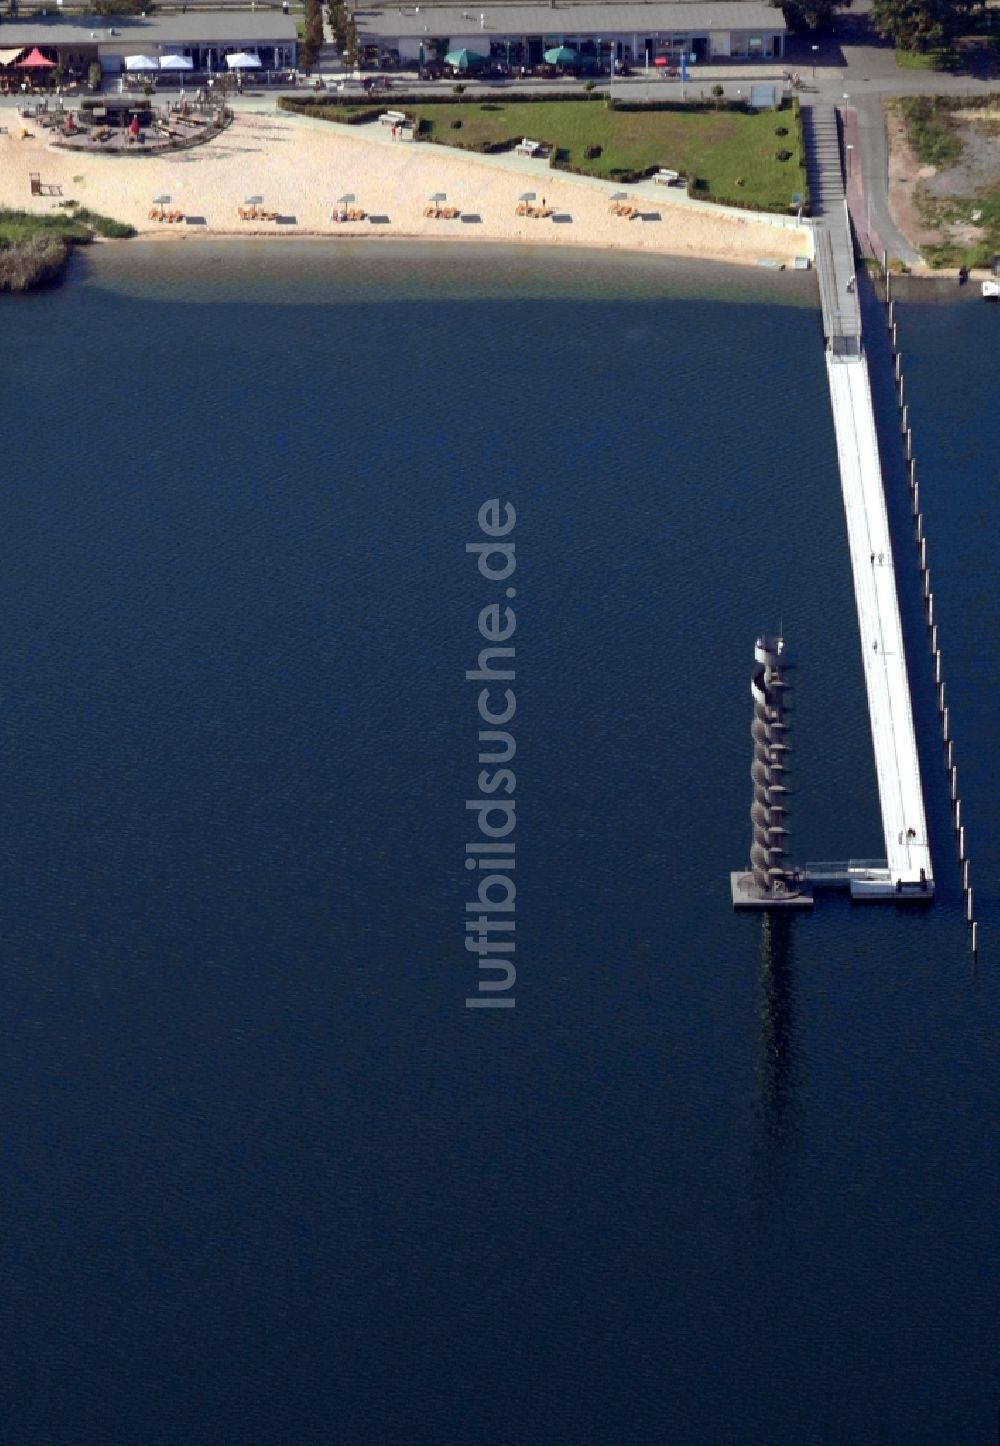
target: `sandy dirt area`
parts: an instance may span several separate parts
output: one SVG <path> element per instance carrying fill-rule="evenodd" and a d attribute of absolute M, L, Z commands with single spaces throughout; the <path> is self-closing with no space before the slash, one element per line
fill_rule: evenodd
<path fill-rule="evenodd" d="M 937 231 L 927 228 L 921 220 L 916 199 L 917 186 L 936 176 L 936 168 L 932 165 L 924 165 L 918 160 L 907 139 L 905 124 L 901 116 L 887 109 L 886 115 L 889 150 L 888 201 L 892 219 L 909 242 L 918 250 L 924 245 L 938 241 Z"/>
<path fill-rule="evenodd" d="M 919 195 L 942 201 L 975 197 L 1000 181 L 1000 107 L 991 106 L 987 109 L 975 108 L 954 111 L 953 121 L 962 144 L 962 154 L 955 164 L 942 169 L 919 161 L 908 141 L 905 123 L 899 114 L 887 108 L 886 114 L 889 148 L 889 205 L 893 220 L 916 249 L 948 239 L 959 244 L 973 245 L 983 234 L 975 225 L 952 221 L 946 226 L 930 225 L 919 203 Z"/>
<path fill-rule="evenodd" d="M 648 219 L 628 221 L 609 215 L 608 196 L 616 187 L 551 171 L 545 163 L 517 158 L 472 156 L 437 146 L 392 140 L 372 126 L 350 128 L 275 112 L 271 114 L 240 113 L 225 134 L 199 147 L 171 155 L 112 156 L 57 148 L 42 131 L 22 139 L 18 123 L 0 138 L 0 205 L 49 212 L 68 198 L 119 220 L 133 223 L 141 233 L 190 240 L 204 234 L 341 235 L 438 236 L 624 249 L 752 263 L 762 260 L 789 262 L 797 255 L 811 255 L 811 237 L 806 230 L 769 224 L 749 214 L 690 202 L 684 194 L 648 183 L 628 190 Z M 336 198 L 352 192 L 371 219 L 352 225 L 329 220 Z M 532 190 L 557 212 L 553 219 L 519 218 L 514 214 L 520 192 Z M 254 194 L 282 218 L 277 222 L 242 222 L 237 208 Z M 423 208 L 436 191 L 462 210 L 462 219 L 445 221 L 423 217 Z M 153 198 L 164 193 L 186 221 L 170 226 L 149 219 Z M 38 172 L 46 188 L 58 188 L 58 194 L 31 197 L 29 175 Z"/>

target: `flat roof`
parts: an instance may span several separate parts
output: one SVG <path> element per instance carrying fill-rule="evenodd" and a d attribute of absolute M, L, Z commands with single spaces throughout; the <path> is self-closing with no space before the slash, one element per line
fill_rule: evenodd
<path fill-rule="evenodd" d="M 0 29 L 3 48 L 38 45 L 43 47 L 100 45 L 126 49 L 131 45 L 137 54 L 164 45 L 294 42 L 297 36 L 295 20 L 279 12 L 194 12 L 147 16 L 41 16 L 14 22 L 5 19 Z"/>
<path fill-rule="evenodd" d="M 354 17 L 360 34 L 415 38 L 456 35 L 473 36 L 591 34 L 597 36 L 629 32 L 650 35 L 675 32 L 753 31 L 763 33 L 784 33 L 787 28 L 782 11 L 758 0 L 627 0 L 623 3 L 560 3 L 556 8 L 547 4 L 501 3 L 478 8 L 475 0 L 464 10 L 457 4 L 368 7 L 355 8 Z M 485 26 L 480 30 L 479 13 L 485 14 Z"/>

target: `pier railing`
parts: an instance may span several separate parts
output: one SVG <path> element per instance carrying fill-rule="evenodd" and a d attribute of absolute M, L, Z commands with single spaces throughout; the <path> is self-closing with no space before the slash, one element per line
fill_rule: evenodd
<path fill-rule="evenodd" d="M 978 922 L 975 917 L 970 861 L 967 846 L 963 803 L 959 790 L 950 705 L 948 699 L 928 556 L 928 547 L 909 412 L 908 394 L 901 350 L 899 345 L 892 286 L 892 276 L 888 268 L 886 251 L 875 258 L 877 264 L 876 285 L 884 304 L 891 348 L 904 457 L 906 462 L 915 540 L 918 555 L 929 646 L 933 663 L 937 708 L 941 730 L 952 820 L 961 874 L 961 883 L 972 951 L 978 954 Z"/>

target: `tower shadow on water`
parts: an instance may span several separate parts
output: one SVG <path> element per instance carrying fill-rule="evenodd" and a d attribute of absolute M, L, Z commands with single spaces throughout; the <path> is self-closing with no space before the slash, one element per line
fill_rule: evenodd
<path fill-rule="evenodd" d="M 769 1153 L 786 1145 L 790 1135 L 795 1086 L 795 994 L 793 940 L 793 919 L 787 911 L 777 910 L 762 913 L 760 941 L 758 1083 L 766 1146 Z"/>

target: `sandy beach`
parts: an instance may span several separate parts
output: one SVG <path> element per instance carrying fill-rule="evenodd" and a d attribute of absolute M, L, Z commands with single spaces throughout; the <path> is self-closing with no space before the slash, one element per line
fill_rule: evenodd
<path fill-rule="evenodd" d="M 9 134 L 0 135 L 0 205 L 49 212 L 66 198 L 135 226 L 141 234 L 190 241 L 201 235 L 296 235 L 434 237 L 623 249 L 752 264 L 762 260 L 790 263 L 795 256 L 812 254 L 809 231 L 690 200 L 681 192 L 647 183 L 627 189 L 648 219 L 628 221 L 609 214 L 608 198 L 616 186 L 549 170 L 547 163 L 513 156 L 482 157 L 428 144 L 394 140 L 378 126 L 348 127 L 276 112 L 263 114 L 239 112 L 231 127 L 217 139 L 179 154 L 117 156 L 59 149 L 42 130 L 21 139 L 19 119 L 12 114 Z M 518 195 L 532 190 L 557 212 L 552 220 L 516 217 Z M 351 192 L 370 218 L 355 224 L 329 220 L 335 200 Z M 280 214 L 280 222 L 241 222 L 237 210 L 250 195 L 262 195 L 265 207 Z M 438 191 L 462 211 L 462 220 L 435 220 L 422 214 L 429 197 Z M 153 197 L 163 194 L 188 218 L 182 224 L 161 224 L 149 217 Z M 31 197 L 29 175 L 33 171 L 60 194 Z"/>

